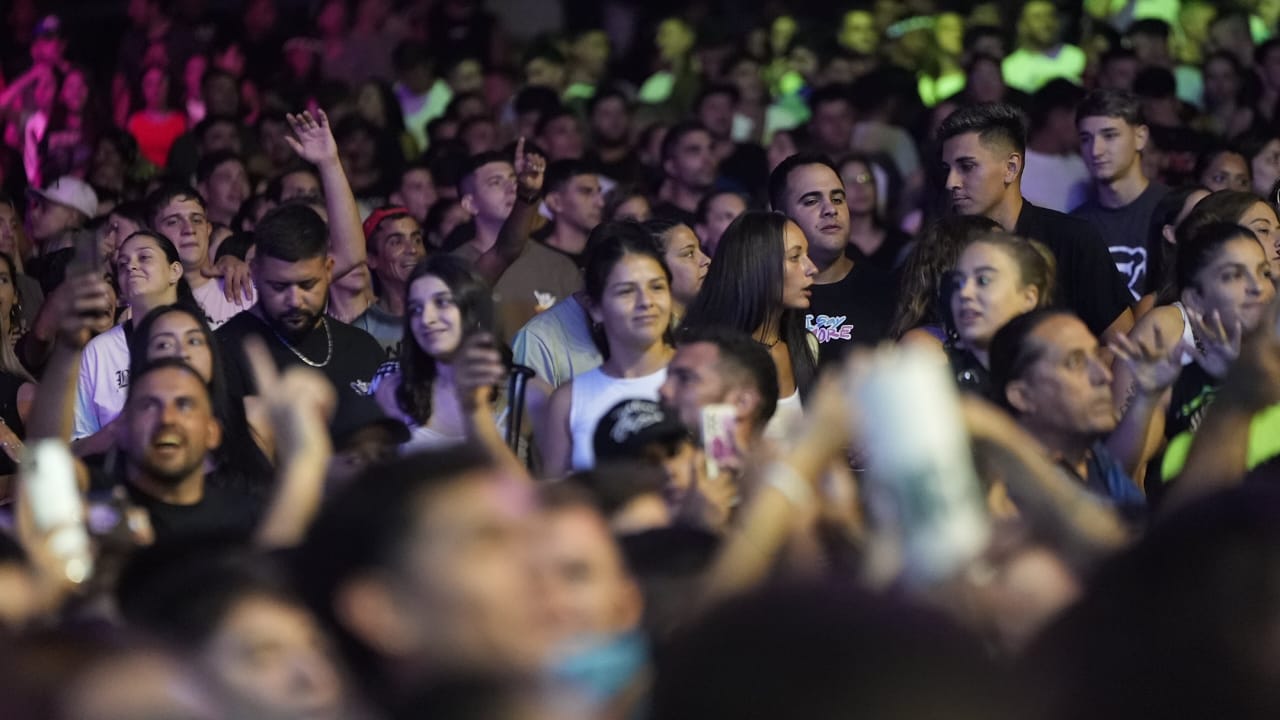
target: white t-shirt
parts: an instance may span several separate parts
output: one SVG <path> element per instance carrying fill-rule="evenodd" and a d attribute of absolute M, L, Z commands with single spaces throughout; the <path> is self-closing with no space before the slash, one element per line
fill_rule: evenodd
<path fill-rule="evenodd" d="M 1058 155 L 1043 154 L 1028 149 L 1025 155 L 1025 167 L 1022 179 L 1021 188 L 1024 198 L 1038 206 L 1066 213 L 1078 207 L 1088 199 L 1091 183 L 1091 178 L 1084 161 L 1078 154 Z"/>
<path fill-rule="evenodd" d="M 251 307 L 256 301 L 256 288 L 251 294 L 251 300 L 247 302 L 242 298 L 237 298 L 237 302 L 228 301 L 225 295 L 225 279 L 217 278 L 193 290 L 193 295 L 205 313 L 212 328 L 216 329 L 237 314 Z"/>
<path fill-rule="evenodd" d="M 75 414 L 72 438 L 77 439 L 93 435 L 117 417 L 122 411 L 128 393 L 130 356 L 124 325 L 118 325 L 89 341 L 84 350 L 77 386 Z"/>

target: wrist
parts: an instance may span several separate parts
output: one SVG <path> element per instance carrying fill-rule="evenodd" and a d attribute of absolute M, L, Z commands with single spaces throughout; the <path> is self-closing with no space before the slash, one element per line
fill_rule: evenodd
<path fill-rule="evenodd" d="M 516 196 L 519 201 L 527 205 L 533 205 L 539 202 L 542 193 L 540 189 L 536 189 L 531 191 L 523 189 L 518 189 Z"/>

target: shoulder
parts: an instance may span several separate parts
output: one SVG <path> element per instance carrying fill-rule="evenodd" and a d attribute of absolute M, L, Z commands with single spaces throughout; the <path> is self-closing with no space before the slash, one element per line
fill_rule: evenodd
<path fill-rule="evenodd" d="M 342 342 L 344 348 L 350 348 L 362 350 L 368 350 L 372 349 L 381 354 L 381 347 L 369 333 L 359 327 L 328 317 L 326 321 L 328 327 L 334 336 L 335 343 Z"/>
<path fill-rule="evenodd" d="M 1129 334 L 1132 339 L 1149 343 L 1153 340 L 1157 331 L 1162 335 L 1162 339 L 1166 344 L 1175 342 L 1182 336 L 1184 321 L 1182 312 L 1178 307 L 1170 305 L 1156 307 L 1142 316 Z"/>

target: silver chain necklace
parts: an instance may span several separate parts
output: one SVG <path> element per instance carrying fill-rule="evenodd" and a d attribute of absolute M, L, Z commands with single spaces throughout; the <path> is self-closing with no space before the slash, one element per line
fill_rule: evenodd
<path fill-rule="evenodd" d="M 322 315 L 321 320 L 326 334 L 328 349 L 324 360 L 320 362 L 316 362 L 309 359 L 293 346 L 282 336 L 278 332 L 274 327 L 271 328 L 277 339 L 299 359 L 304 363 L 314 368 L 322 368 L 328 365 L 332 358 L 333 352 L 333 339 L 332 334 L 327 323 L 327 318 Z"/>

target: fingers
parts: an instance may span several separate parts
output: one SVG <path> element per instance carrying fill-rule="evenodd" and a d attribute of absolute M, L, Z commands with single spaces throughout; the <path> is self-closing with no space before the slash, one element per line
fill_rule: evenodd
<path fill-rule="evenodd" d="M 267 389 L 276 387 L 279 382 L 280 376 L 274 361 L 262 340 L 257 337 L 251 336 L 245 339 L 244 346 L 245 355 L 250 367 L 253 379 L 259 395 L 265 394 Z"/>
<path fill-rule="evenodd" d="M 522 135 L 517 141 L 515 152 L 515 161 L 517 173 L 523 170 L 525 166 L 525 158 L 524 151 L 525 139 Z"/>

